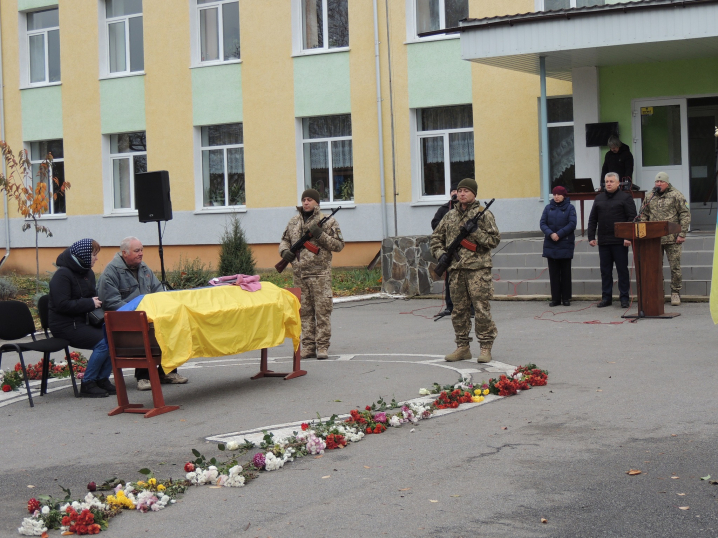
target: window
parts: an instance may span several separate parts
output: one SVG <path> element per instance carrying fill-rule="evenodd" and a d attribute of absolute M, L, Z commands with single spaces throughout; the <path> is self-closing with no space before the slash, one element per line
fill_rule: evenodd
<path fill-rule="evenodd" d="M 38 183 L 45 183 L 47 186 L 49 205 L 48 213 L 53 215 L 66 213 L 66 208 L 65 195 L 62 193 L 61 188 L 65 181 L 63 144 L 63 140 L 50 140 L 46 141 L 38 141 L 29 143 L 30 147 L 30 159 L 32 171 L 32 190 L 36 188 Z M 51 155 L 52 161 L 49 169 L 42 178 L 41 165 L 44 161 L 48 160 Z M 58 194 L 57 198 L 53 200 L 54 194 Z M 57 182 L 53 181 L 57 178 Z"/>
<path fill-rule="evenodd" d="M 570 192 L 575 174 L 574 131 L 572 97 L 547 98 L 547 106 L 549 161 L 550 183 L 551 189 L 557 185 L 565 186 Z"/>
<path fill-rule="evenodd" d="M 457 27 L 459 26 L 459 21 L 468 17 L 468 0 L 415 0 L 415 9 L 416 33 L 418 34 L 435 30 Z"/>
<path fill-rule="evenodd" d="M 59 16 L 59 12 L 57 8 L 46 10 L 26 13 L 28 49 L 29 57 L 29 84 L 43 84 L 59 82 L 61 73 L 60 61 Z"/>
<path fill-rule="evenodd" d="M 238 123 L 221 125 L 207 126 L 201 128 L 202 171 L 203 189 L 203 206 L 241 206 L 246 204 L 243 135 L 243 123 Z"/>
<path fill-rule="evenodd" d="M 417 110 L 417 125 L 420 161 L 421 196 L 447 196 L 463 178 L 475 178 L 473 115 L 472 105 L 462 105 L 421 109 Z"/>
<path fill-rule="evenodd" d="M 134 210 L 134 174 L 147 172 L 147 158 L 146 135 L 144 131 L 131 133 L 117 134 L 110 135 L 110 156 L 112 176 L 113 210 Z"/>
<path fill-rule="evenodd" d="M 144 63 L 143 24 L 142 9 L 142 0 L 105 0 L 106 28 L 108 47 L 108 56 L 107 69 L 110 74 L 117 74 L 144 71 Z"/>
<path fill-rule="evenodd" d="M 200 50 L 200 62 L 229 61 L 241 59 L 240 52 L 239 5 L 237 1 L 197 0 L 198 10 Z"/>
<path fill-rule="evenodd" d="M 543 9 L 544 11 L 565 9 L 605 5 L 605 0 L 543 0 Z"/>
<path fill-rule="evenodd" d="M 348 0 L 301 0 L 302 22 L 302 50 L 345 48 L 349 46 Z"/>
<path fill-rule="evenodd" d="M 331 202 L 340 201 L 353 201 L 354 197 L 352 135 L 351 114 L 342 115 L 306 118 L 302 119 L 304 175 L 304 184 L 306 189 L 313 188 L 320 193 L 321 201 Z"/>

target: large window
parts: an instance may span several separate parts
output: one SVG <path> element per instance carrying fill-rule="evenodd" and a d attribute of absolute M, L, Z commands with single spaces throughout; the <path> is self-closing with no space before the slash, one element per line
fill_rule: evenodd
<path fill-rule="evenodd" d="M 196 0 L 198 8 L 200 58 L 200 62 L 217 62 L 238 60 L 241 58 L 240 51 L 240 32 L 239 5 L 238 1 Z"/>
<path fill-rule="evenodd" d="M 144 70 L 144 56 L 142 0 L 105 0 L 106 31 L 108 46 L 108 70 L 110 74 L 118 74 L 134 72 L 140 72 Z"/>
<path fill-rule="evenodd" d="M 244 160 L 243 123 L 230 124 L 207 126 L 201 128 L 202 173 L 203 185 L 203 206 L 241 206 L 246 205 Z"/>
<path fill-rule="evenodd" d="M 63 144 L 63 140 L 48 140 L 46 141 L 38 141 L 29 143 L 30 149 L 30 159 L 32 171 L 32 184 L 33 192 L 37 185 L 37 183 L 46 183 L 49 202 L 48 214 L 62 214 L 66 213 L 66 207 L 65 196 L 62 192 L 62 186 L 65 181 Z M 52 159 L 49 169 L 45 172 L 41 171 L 42 162 Z"/>
<path fill-rule="evenodd" d="M 134 176 L 138 173 L 143 173 L 147 171 L 147 149 L 145 131 L 110 135 L 110 156 L 112 175 L 113 209 L 118 210 L 134 210 Z"/>
<path fill-rule="evenodd" d="M 352 201 L 354 197 L 354 185 L 351 114 L 306 118 L 302 119 L 303 140 L 304 184 L 306 189 L 311 188 L 315 189 L 320 193 L 321 201 L 331 202 L 338 201 Z"/>
<path fill-rule="evenodd" d="M 301 0 L 302 14 L 302 49 L 306 50 L 317 49 L 324 49 L 345 48 L 349 46 L 348 0 Z"/>
<path fill-rule="evenodd" d="M 605 0 L 543 0 L 543 11 L 585 7 L 605 5 Z"/>
<path fill-rule="evenodd" d="M 26 13 L 29 66 L 29 84 L 43 84 L 60 82 L 61 71 L 60 66 L 59 12 L 57 8 L 46 10 Z"/>
<path fill-rule="evenodd" d="M 415 0 L 415 10 L 416 34 L 442 29 L 458 27 L 459 21 L 468 17 L 468 0 Z"/>
<path fill-rule="evenodd" d="M 472 105 L 461 105 L 420 109 L 417 110 L 417 126 L 420 161 L 421 196 L 446 196 L 463 178 L 475 178 L 473 118 Z"/>
<path fill-rule="evenodd" d="M 559 185 L 564 186 L 571 192 L 575 173 L 574 130 L 572 97 L 547 98 L 547 108 L 550 182 L 551 188 Z"/>

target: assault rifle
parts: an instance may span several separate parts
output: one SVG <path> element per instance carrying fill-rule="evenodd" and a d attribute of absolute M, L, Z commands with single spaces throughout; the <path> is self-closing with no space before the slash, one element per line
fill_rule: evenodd
<path fill-rule="evenodd" d="M 317 246 L 309 242 L 312 237 L 311 232 L 306 232 L 303 236 L 292 245 L 289 250 L 295 255 L 303 248 L 305 248 L 316 255 L 320 250 Z M 275 266 L 275 268 L 280 274 L 286 268 L 289 262 L 282 258 Z M 337 212 L 343 207 L 339 206 L 332 211 L 330 215 L 324 217 L 318 224 L 320 227 Z"/>
<path fill-rule="evenodd" d="M 469 242 L 466 238 L 470 233 L 466 228 L 466 224 L 470 223 L 478 224 L 479 220 L 489 208 L 495 200 L 495 198 L 489 201 L 485 206 L 483 210 L 478 213 L 472 218 L 462 225 L 459 234 L 448 247 L 445 254 L 436 266 L 434 272 L 440 278 L 448 268 L 453 258 L 459 260 L 458 250 L 461 246 L 475 251 L 476 247 L 473 243 Z"/>

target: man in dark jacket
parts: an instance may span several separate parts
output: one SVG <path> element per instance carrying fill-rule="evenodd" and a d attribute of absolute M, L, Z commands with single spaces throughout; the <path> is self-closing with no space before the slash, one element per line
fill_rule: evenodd
<path fill-rule="evenodd" d="M 614 262 L 618 276 L 618 285 L 621 304 L 621 308 L 628 308 L 630 283 L 628 267 L 628 247 L 632 245 L 630 241 L 615 237 L 614 232 L 614 223 L 619 222 L 633 221 L 637 214 L 632 196 L 626 192 L 619 191 L 619 176 L 615 173 L 609 173 L 604 177 L 606 191 L 597 195 L 590 213 L 588 224 L 588 233 L 589 243 L 592 247 L 599 246 L 600 268 L 602 283 L 602 300 L 597 304 L 599 308 L 608 306 L 612 304 L 613 277 L 612 276 Z M 598 239 L 596 241 L 596 230 Z"/>
<path fill-rule="evenodd" d="M 457 189 L 453 188 L 450 192 L 451 199 L 446 203 L 439 207 L 431 222 L 432 231 L 435 230 L 443 218 L 453 207 L 458 200 L 457 195 Z M 444 317 L 451 315 L 453 308 L 453 303 L 450 296 L 449 275 L 448 269 L 445 274 L 445 310 L 436 315 Z"/>
<path fill-rule="evenodd" d="M 612 172 L 618 174 L 619 181 L 628 181 L 632 182 L 632 178 L 634 166 L 634 158 L 628 146 L 620 141 L 617 135 L 612 135 L 608 140 L 609 151 L 606 154 L 600 177 L 604 179 L 607 174 Z M 601 187 L 604 187 L 604 180 L 601 180 Z"/>

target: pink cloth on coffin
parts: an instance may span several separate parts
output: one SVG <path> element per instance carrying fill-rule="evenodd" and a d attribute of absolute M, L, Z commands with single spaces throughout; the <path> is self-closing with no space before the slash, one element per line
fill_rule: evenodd
<path fill-rule="evenodd" d="M 260 279 L 259 275 L 250 275 L 238 274 L 236 275 L 217 277 L 210 280 L 209 284 L 214 286 L 227 285 L 235 285 L 240 286 L 244 291 L 254 292 L 261 289 Z"/>

